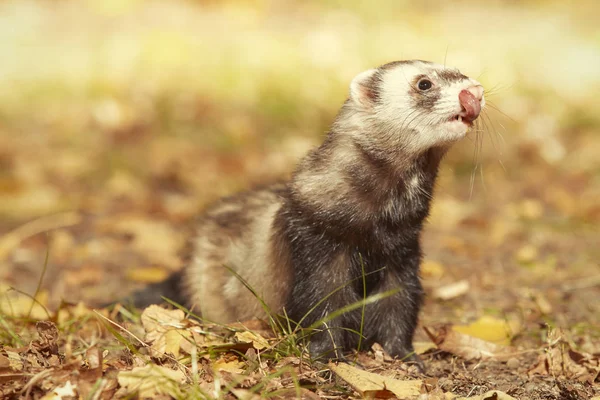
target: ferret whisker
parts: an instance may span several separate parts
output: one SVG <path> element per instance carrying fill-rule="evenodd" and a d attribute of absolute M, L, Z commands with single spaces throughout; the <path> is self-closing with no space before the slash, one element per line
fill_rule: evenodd
<path fill-rule="evenodd" d="M 449 45 L 447 45 L 444 57 L 444 61 L 443 65 L 445 69 L 446 67 L 446 63 L 449 47 Z"/>
<path fill-rule="evenodd" d="M 484 176 L 483 168 L 483 164 L 480 164 L 480 168 L 479 169 L 480 173 L 480 177 L 482 185 L 483 190 L 487 195 L 487 187 L 485 183 Z"/>
<path fill-rule="evenodd" d="M 484 123 L 489 123 L 489 126 L 491 126 L 491 129 L 494 133 L 494 135 L 490 135 L 490 140 L 492 143 L 492 145 L 498 156 L 502 155 L 502 151 L 499 145 L 496 144 L 496 140 L 493 138 L 495 137 L 499 138 L 502 143 L 504 143 L 504 140 L 502 136 L 495 127 L 491 119 L 487 113 L 482 113 L 482 121 L 484 121 Z"/>
<path fill-rule="evenodd" d="M 486 107 L 489 107 L 499 113 L 506 118 L 512 121 L 513 122 L 515 122 L 515 120 L 511 117 L 502 111 L 492 102 L 486 99 Z"/>
<path fill-rule="evenodd" d="M 490 96 L 494 96 L 498 93 L 508 90 L 509 90 L 515 85 L 510 85 L 498 84 L 492 87 L 493 88 L 486 89 L 485 96 L 486 94 L 486 103 L 487 101 L 487 97 Z"/>

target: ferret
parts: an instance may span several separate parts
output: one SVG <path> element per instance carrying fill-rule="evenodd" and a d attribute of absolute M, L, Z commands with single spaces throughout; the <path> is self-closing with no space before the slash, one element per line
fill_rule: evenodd
<path fill-rule="evenodd" d="M 347 352 L 356 349 L 361 339 L 365 347 L 377 341 L 392 356 L 420 362 L 414 352 L 412 342 L 423 297 L 419 268 L 422 256 L 420 237 L 424 221 L 428 215 L 440 162 L 449 148 L 465 136 L 485 105 L 484 90 L 481 84 L 455 69 L 425 61 L 415 60 L 392 62 L 358 74 L 351 82 L 348 96 L 323 142 L 300 161 L 290 181 L 225 198 L 206 210 L 198 222 L 190 260 L 183 270 L 166 281 L 138 293 L 135 304 L 139 306 L 160 300 L 160 294 L 193 307 L 208 321 L 228 323 L 266 317 L 265 304 L 270 313 L 283 314 L 307 328 L 325 319 L 310 337 L 308 348 L 312 357 L 341 360 Z M 394 290 L 393 294 L 331 318 L 330 314 L 371 296 Z"/>

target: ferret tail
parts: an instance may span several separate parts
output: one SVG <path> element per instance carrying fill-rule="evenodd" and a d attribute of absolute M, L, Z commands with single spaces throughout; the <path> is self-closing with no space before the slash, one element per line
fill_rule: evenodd
<path fill-rule="evenodd" d="M 166 304 L 164 298 L 168 299 L 171 301 L 184 306 L 187 304 L 187 300 L 183 295 L 181 288 L 182 287 L 181 283 L 183 276 L 183 271 L 178 271 L 169 276 L 166 280 L 159 282 L 150 284 L 139 290 L 118 301 L 127 306 L 132 306 L 136 308 L 144 308 L 152 304 Z M 112 303 L 104 304 L 103 307 L 107 307 L 116 304 L 113 301 Z"/>
<path fill-rule="evenodd" d="M 158 304 L 165 303 L 164 298 L 171 300 L 173 302 L 183 305 L 187 302 L 182 294 L 181 283 L 183 276 L 183 271 L 178 271 L 169 276 L 166 280 L 151 284 L 135 292 L 131 296 L 133 305 L 138 308 L 146 307 L 152 304 Z"/>

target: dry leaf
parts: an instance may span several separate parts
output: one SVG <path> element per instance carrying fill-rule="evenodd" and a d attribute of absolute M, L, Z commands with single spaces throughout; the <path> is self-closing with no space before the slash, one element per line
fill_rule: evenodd
<path fill-rule="evenodd" d="M 7 356 L 9 363 L 9 367 L 14 371 L 22 371 L 24 367 L 24 365 L 23 360 L 22 360 L 20 355 L 16 352 L 7 350 L 4 350 Z"/>
<path fill-rule="evenodd" d="M 63 385 L 56 388 L 42 397 L 41 396 L 41 400 L 62 400 L 63 398 L 67 398 L 76 397 L 77 393 L 75 392 L 76 386 L 72 385 L 70 381 L 66 381 Z"/>
<path fill-rule="evenodd" d="M 540 291 L 536 290 L 532 290 L 530 295 L 539 309 L 540 313 L 547 315 L 551 314 L 553 310 L 552 306 L 550 302 L 544 294 Z"/>
<path fill-rule="evenodd" d="M 463 295 L 469 292 L 470 286 L 469 282 L 466 280 L 460 280 L 462 281 L 455 282 L 451 284 L 440 287 L 434 290 L 433 297 L 438 299 L 445 300 L 449 300 Z"/>
<path fill-rule="evenodd" d="M 509 348 L 471 336 L 461 333 L 447 327 L 444 327 L 437 332 L 437 336 L 432 339 L 441 350 L 454 354 L 468 360 L 480 360 L 491 359 L 504 360 L 510 358 Z"/>
<path fill-rule="evenodd" d="M 253 347 L 257 350 L 262 350 L 270 346 L 268 341 L 263 337 L 260 334 L 248 331 L 235 332 L 235 338 L 240 342 L 247 343 L 251 343 Z"/>
<path fill-rule="evenodd" d="M 413 346 L 415 353 L 419 354 L 423 354 L 428 351 L 437 348 L 435 344 L 431 342 L 413 341 Z"/>
<path fill-rule="evenodd" d="M 168 353 L 173 354 L 175 357 L 179 357 L 179 351 L 183 342 L 191 339 L 192 335 L 191 331 L 184 329 L 187 325 L 184 321 L 185 314 L 180 309 L 172 310 L 168 310 L 156 305 L 151 305 L 144 310 L 141 317 L 142 324 L 146 332 L 145 340 L 151 344 L 151 348 L 161 355 Z"/>
<path fill-rule="evenodd" d="M 434 279 L 436 280 L 441 278 L 444 274 L 444 268 L 442 264 L 436 261 L 430 260 L 424 260 L 421 264 L 421 275 L 424 280 L 430 279 Z"/>
<path fill-rule="evenodd" d="M 243 400 L 260 400 L 261 396 L 258 394 L 246 389 L 240 389 L 235 388 L 231 389 L 231 391 L 238 399 Z"/>
<path fill-rule="evenodd" d="M 574 351 L 569 348 L 568 344 L 561 342 L 560 345 L 550 348 L 543 354 L 539 355 L 537 365 L 528 372 L 534 374 L 558 376 L 564 376 L 570 379 L 575 379 L 592 383 L 600 372 L 600 357 Z"/>
<path fill-rule="evenodd" d="M 214 371 L 224 371 L 235 374 L 241 374 L 245 372 L 246 363 L 237 359 L 227 360 L 221 359 L 213 363 L 213 367 Z"/>
<path fill-rule="evenodd" d="M 528 244 L 520 248 L 515 255 L 516 260 L 522 264 L 530 264 L 537 260 L 539 254 L 539 250 L 534 245 Z"/>
<path fill-rule="evenodd" d="M 126 275 L 127 279 L 135 282 L 148 283 L 154 283 L 162 281 L 167 278 L 169 272 L 163 268 L 159 267 L 135 267 L 127 270 Z"/>
<path fill-rule="evenodd" d="M 83 302 L 80 302 L 75 305 L 67 304 L 62 305 L 57 312 L 56 317 L 56 321 L 59 326 L 61 326 L 69 321 L 79 319 L 83 319 L 90 315 L 94 315 L 94 312 L 86 306 Z M 101 313 L 103 312 L 97 311 Z"/>
<path fill-rule="evenodd" d="M 329 366 L 333 372 L 346 382 L 361 395 L 367 397 L 385 397 L 387 392 L 387 397 L 395 396 L 399 399 L 405 399 L 419 395 L 422 384 L 422 380 L 407 380 L 405 381 L 387 377 L 359 369 L 345 363 L 335 364 L 330 362 Z"/>
<path fill-rule="evenodd" d="M 153 364 L 145 365 L 147 366 L 135 368 L 129 371 L 121 371 L 118 375 L 118 381 L 120 386 L 125 389 L 125 394 L 132 394 L 137 393 L 141 398 L 148 397 L 154 397 L 161 394 L 165 394 L 177 398 L 183 397 L 180 387 L 186 380 L 184 373 L 178 370 L 173 370 Z"/>
<path fill-rule="evenodd" d="M 511 320 L 501 319 L 490 316 L 482 316 L 477 320 L 468 325 L 462 326 L 453 326 L 452 329 L 457 332 L 485 340 L 486 341 L 501 345 L 509 345 L 512 337 L 520 331 L 520 323 L 516 320 Z"/>
<path fill-rule="evenodd" d="M 45 307 L 48 302 L 48 292 L 44 290 L 39 292 L 34 300 L 31 297 L 11 289 L 11 287 L 0 282 L 0 314 L 8 315 L 14 317 L 30 317 L 34 320 L 42 320 L 51 318 L 51 315 Z"/>

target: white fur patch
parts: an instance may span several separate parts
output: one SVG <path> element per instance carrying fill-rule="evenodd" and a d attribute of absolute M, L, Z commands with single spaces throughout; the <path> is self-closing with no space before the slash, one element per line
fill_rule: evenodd
<path fill-rule="evenodd" d="M 466 89 L 480 95 L 482 108 L 485 103 L 483 96 L 483 88 L 480 83 L 473 79 L 468 78 L 450 83 L 440 79 L 438 73 L 447 69 L 456 70 L 437 64 L 432 64 L 416 61 L 409 64 L 399 64 L 390 69 L 383 72 L 382 76 L 383 82 L 380 89 L 380 104 L 376 109 L 376 117 L 397 130 L 403 137 L 398 139 L 398 143 L 417 153 L 439 144 L 450 144 L 464 137 L 468 129 L 467 125 L 459 121 L 452 121 L 453 116 L 458 115 L 462 109 L 459 99 L 459 94 L 462 90 Z M 419 92 L 417 88 L 412 87 L 416 78 L 422 74 L 432 82 L 435 87 L 440 89 L 440 97 L 434 104 L 433 108 L 427 109 L 415 106 L 415 92 Z M 422 96 L 427 96 L 427 92 L 422 92 Z"/>

